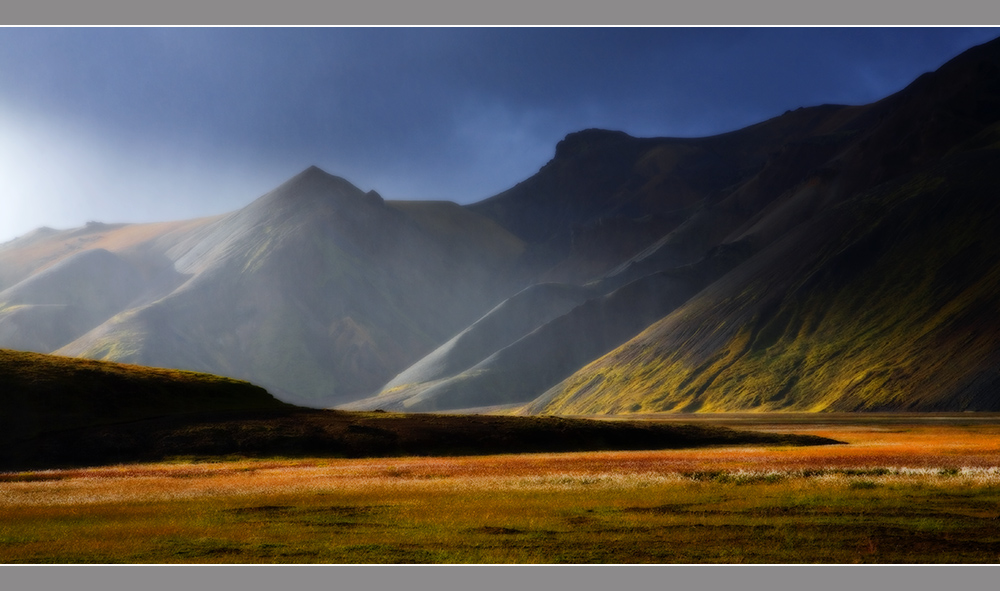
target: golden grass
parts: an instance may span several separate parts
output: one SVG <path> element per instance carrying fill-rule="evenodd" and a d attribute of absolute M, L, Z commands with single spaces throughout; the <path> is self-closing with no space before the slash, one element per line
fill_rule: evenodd
<path fill-rule="evenodd" d="M 1000 469 L 1000 425 L 973 426 L 917 425 L 894 427 L 835 425 L 806 428 L 775 425 L 772 430 L 809 433 L 847 441 L 847 445 L 804 447 L 737 447 L 657 451 L 592 452 L 429 458 L 232 460 L 228 461 L 137 464 L 104 467 L 0 474 L 0 504 L 63 504 L 117 502 L 302 491 L 326 488 L 361 491 L 373 486 L 406 487 L 428 490 L 439 488 L 465 488 L 486 485 L 523 487 L 527 483 L 552 483 L 564 478 L 590 478 L 606 483 L 659 479 L 674 480 L 686 473 L 718 471 L 761 473 L 889 467 L 915 475 L 955 467 L 964 468 L 967 475 L 989 475 Z"/>
<path fill-rule="evenodd" d="M 770 423 L 763 428 L 818 434 L 849 442 L 845 445 L 796 448 L 727 448 L 641 452 L 602 452 L 437 458 L 285 459 L 143 464 L 0 475 L 0 560 L 7 562 L 846 562 L 996 562 L 1000 557 L 1000 420 L 976 424 L 821 424 Z"/>

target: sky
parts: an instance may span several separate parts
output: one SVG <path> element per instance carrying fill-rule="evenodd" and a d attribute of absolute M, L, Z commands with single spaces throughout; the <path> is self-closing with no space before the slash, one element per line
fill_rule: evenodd
<path fill-rule="evenodd" d="M 799 107 L 828 103 L 865 104 L 887 96 L 972 46 L 1000 36 L 1000 29 L 974 28 L 525 28 L 0 28 L 0 243 L 42 226 L 69 228 L 89 222 L 141 222 L 185 219 L 237 210 L 312 164 L 388 199 L 445 199 L 467 204 L 492 196 L 531 176 L 553 156 L 556 143 L 568 133 L 593 127 L 620 130 L 636 136 L 706 136 L 739 129 Z"/>

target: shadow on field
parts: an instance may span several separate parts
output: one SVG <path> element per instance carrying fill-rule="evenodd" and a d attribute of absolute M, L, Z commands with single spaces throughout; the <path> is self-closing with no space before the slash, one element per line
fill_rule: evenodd
<path fill-rule="evenodd" d="M 708 425 L 671 424 L 637 421 L 602 421 L 548 417 L 519 417 L 476 415 L 401 414 L 378 412 L 353 412 L 286 407 L 281 409 L 215 412 L 162 417 L 50 431 L 5 444 L 0 452 L 0 470 L 22 470 L 160 460 L 176 457 L 359 457 L 479 455 L 542 452 L 669 449 L 743 445 L 795 446 L 841 443 L 819 436 L 749 432 Z"/>

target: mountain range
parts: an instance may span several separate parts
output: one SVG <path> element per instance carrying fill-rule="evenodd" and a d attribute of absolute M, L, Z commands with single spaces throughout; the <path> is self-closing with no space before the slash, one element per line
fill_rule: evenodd
<path fill-rule="evenodd" d="M 869 105 L 804 107 L 738 131 L 705 138 L 635 138 L 621 132 L 591 129 L 568 135 L 538 173 L 505 192 L 477 203 L 385 201 L 313 166 L 235 213 L 202 219 L 151 224 L 88 225 L 72 230 L 40 229 L 0 246 L 0 347 L 213 373 L 254 382 L 282 400 L 305 406 L 414 411 L 503 410 L 528 414 L 611 414 L 712 411 L 1000 410 L 1000 39 L 971 49 L 889 97 Z"/>

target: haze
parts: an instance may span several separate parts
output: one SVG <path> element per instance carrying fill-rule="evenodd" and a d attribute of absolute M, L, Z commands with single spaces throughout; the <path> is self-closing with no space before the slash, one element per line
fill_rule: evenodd
<path fill-rule="evenodd" d="M 886 96 L 968 48 L 996 36 L 996 29 L 953 28 L 752 28 L 559 28 L 494 29 L 490 28 L 253 28 L 95 28 L 51 29 L 0 29 L 0 167 L 2 171 L 0 241 L 6 241 L 42 225 L 61 228 L 81 225 L 87 221 L 130 222 L 193 218 L 235 210 L 313 163 L 390 199 L 445 199 L 468 204 L 499 192 L 534 174 L 552 155 L 553 146 L 567 133 L 593 127 L 623 130 L 635 136 L 704 136 L 736 129 L 802 106 L 826 103 L 863 104 Z"/>

